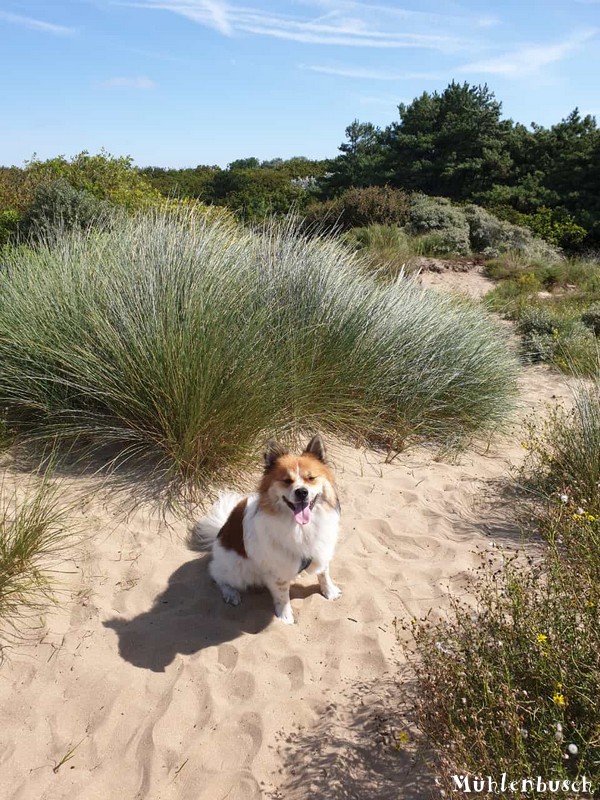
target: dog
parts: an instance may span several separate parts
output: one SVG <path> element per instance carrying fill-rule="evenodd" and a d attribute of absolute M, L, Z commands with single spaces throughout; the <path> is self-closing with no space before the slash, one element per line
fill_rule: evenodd
<path fill-rule="evenodd" d="M 294 455 L 275 441 L 269 441 L 264 456 L 264 473 L 256 493 L 247 496 L 231 493 L 223 494 L 204 518 L 196 524 L 194 534 L 196 549 L 213 549 L 209 571 L 227 603 L 238 605 L 241 600 L 240 592 L 252 586 L 265 586 L 273 597 L 276 616 L 285 624 L 294 624 L 290 598 L 290 585 L 301 571 L 316 575 L 322 595 L 329 600 L 336 600 L 342 593 L 330 578 L 329 567 L 337 541 L 340 516 L 340 508 L 333 473 L 327 463 L 324 443 L 320 435 L 315 435 L 300 455 Z"/>

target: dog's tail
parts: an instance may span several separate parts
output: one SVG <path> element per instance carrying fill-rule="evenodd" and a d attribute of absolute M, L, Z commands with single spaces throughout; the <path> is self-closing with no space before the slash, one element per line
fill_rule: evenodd
<path fill-rule="evenodd" d="M 195 551 L 204 552 L 210 550 L 221 529 L 238 503 L 243 499 L 244 495 L 231 492 L 225 492 L 220 495 L 218 499 L 204 517 L 197 521 L 190 530 L 187 541 L 188 548 Z"/>

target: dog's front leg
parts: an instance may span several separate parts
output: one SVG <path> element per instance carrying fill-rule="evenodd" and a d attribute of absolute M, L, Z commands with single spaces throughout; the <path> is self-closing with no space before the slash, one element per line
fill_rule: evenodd
<path fill-rule="evenodd" d="M 329 574 L 328 564 L 317 576 L 321 593 L 327 600 L 336 600 L 341 596 L 342 592 L 333 582 Z"/>
<path fill-rule="evenodd" d="M 276 616 L 286 624 L 294 624 L 294 620 L 290 600 L 290 582 L 270 576 L 265 582 L 272 595 L 274 603 Z"/>

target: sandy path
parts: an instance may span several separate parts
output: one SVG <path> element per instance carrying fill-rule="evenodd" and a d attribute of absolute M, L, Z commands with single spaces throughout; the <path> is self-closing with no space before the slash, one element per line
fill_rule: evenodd
<path fill-rule="evenodd" d="M 298 624 L 286 627 L 273 619 L 270 599 L 264 592 L 247 595 L 239 608 L 224 605 L 207 576 L 206 559 L 185 549 L 186 524 L 172 520 L 168 528 L 142 507 L 124 522 L 118 508 L 89 497 L 79 510 L 89 535 L 64 576 L 60 603 L 36 645 L 16 648 L 0 671 L 0 705 L 2 716 L 0 796 L 7 800 L 97 800 L 148 798 L 152 800 L 253 800 L 257 798 L 422 798 L 428 779 L 386 741 L 387 717 L 400 655 L 392 620 L 417 615 L 444 604 L 449 584 L 457 588 L 476 561 L 475 546 L 489 546 L 490 536 L 515 535 L 515 531 L 487 527 L 481 502 L 523 453 L 518 438 L 500 441 L 487 453 L 468 452 L 457 464 L 433 460 L 432 454 L 420 449 L 386 465 L 378 455 L 342 446 L 333 448 L 343 507 L 343 532 L 331 574 L 345 592 L 339 602 L 327 603 L 307 576 L 299 578 L 291 601 Z M 523 412 L 569 392 L 556 375 L 539 367 L 523 371 Z M 72 758 L 56 768 L 74 746 Z"/>

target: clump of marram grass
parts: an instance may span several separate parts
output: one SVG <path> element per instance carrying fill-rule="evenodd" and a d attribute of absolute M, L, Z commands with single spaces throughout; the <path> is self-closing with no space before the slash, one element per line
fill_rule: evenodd
<path fill-rule="evenodd" d="M 23 480 L 9 479 L 6 474 L 0 484 L 0 660 L 8 643 L 25 632 L 32 614 L 42 613 L 53 600 L 54 572 L 65 547 L 72 544 L 73 532 L 67 509 L 62 503 L 60 491 L 47 473 L 46 476 L 29 478 L 23 487 Z"/>
<path fill-rule="evenodd" d="M 405 279 L 384 286 L 365 272 L 361 260 L 332 238 L 303 238 L 289 221 L 254 232 L 195 215 L 152 215 L 116 220 L 111 231 L 72 231 L 27 252 L 8 252 L 0 278 L 0 404 L 6 408 L 8 423 L 24 441 L 51 439 L 96 447 L 117 446 L 121 459 L 155 461 L 157 474 L 171 485 L 198 486 L 217 479 L 232 479 L 254 459 L 266 436 L 292 437 L 301 430 L 316 429 L 360 442 L 397 449 L 414 437 L 447 443 L 494 429 L 505 419 L 515 392 L 516 362 L 496 324 L 482 309 L 426 290 Z"/>
<path fill-rule="evenodd" d="M 347 244 L 358 252 L 368 266 L 378 271 L 381 276 L 387 279 L 397 277 L 412 270 L 415 256 L 419 254 L 412 240 L 399 226 L 373 224 L 366 227 L 353 228 L 345 234 L 344 239 Z"/>

